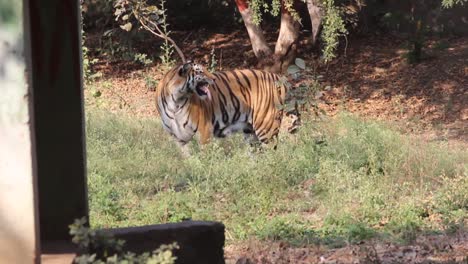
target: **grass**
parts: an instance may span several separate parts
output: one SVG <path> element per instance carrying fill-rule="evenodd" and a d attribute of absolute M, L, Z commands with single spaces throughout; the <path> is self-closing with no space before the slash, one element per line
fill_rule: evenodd
<path fill-rule="evenodd" d="M 150 120 L 137 120 L 124 116 L 119 116 L 91 109 L 87 114 L 88 178 L 92 227 L 114 227 L 182 221 L 186 219 L 222 221 L 226 226 L 226 237 L 230 243 L 252 238 L 287 241 L 294 244 L 323 243 L 338 246 L 378 236 L 411 240 L 421 232 L 437 230 L 451 232 L 466 228 L 468 205 L 468 150 L 452 149 L 443 143 L 431 143 L 400 134 L 385 124 L 365 121 L 348 114 L 319 121 L 306 120 L 298 134 L 283 136 L 277 150 L 252 155 L 240 136 L 214 141 L 201 150 L 196 143 L 192 143 L 193 156 L 184 160 L 175 144 L 163 130 L 157 118 Z"/>

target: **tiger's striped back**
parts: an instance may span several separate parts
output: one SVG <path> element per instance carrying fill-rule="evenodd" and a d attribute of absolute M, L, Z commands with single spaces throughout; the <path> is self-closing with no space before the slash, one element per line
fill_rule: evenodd
<path fill-rule="evenodd" d="M 221 135 L 224 129 L 229 128 L 231 124 L 241 121 L 250 124 L 255 135 L 260 141 L 265 142 L 278 134 L 282 116 L 282 112 L 281 107 L 284 103 L 286 92 L 285 86 L 279 83 L 280 79 L 278 75 L 257 70 L 244 69 L 246 70 L 234 70 L 214 73 L 215 78 L 212 86 L 219 98 L 213 98 L 214 119 L 213 126 L 215 136 Z"/>

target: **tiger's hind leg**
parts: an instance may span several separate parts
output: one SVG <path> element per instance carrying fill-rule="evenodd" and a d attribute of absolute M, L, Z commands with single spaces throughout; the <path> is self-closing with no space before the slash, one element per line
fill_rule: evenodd
<path fill-rule="evenodd" d="M 262 144 L 262 148 L 277 150 L 276 149 L 279 141 L 278 136 L 280 129 L 283 116 L 283 111 L 273 111 L 269 122 L 263 122 L 261 127 L 255 128 L 255 133 Z"/>
<path fill-rule="evenodd" d="M 301 125 L 302 125 L 301 116 L 297 108 L 297 106 L 294 110 L 286 112 L 284 118 L 283 116 L 281 127 L 289 133 L 292 134 L 296 133 Z"/>

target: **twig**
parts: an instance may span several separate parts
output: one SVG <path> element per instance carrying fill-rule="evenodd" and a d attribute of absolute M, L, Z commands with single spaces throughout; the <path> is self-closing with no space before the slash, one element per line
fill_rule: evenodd
<path fill-rule="evenodd" d="M 184 64 L 186 61 L 185 57 L 182 51 L 177 45 L 174 40 L 165 34 L 163 32 L 156 23 L 152 22 L 152 21 L 145 18 L 144 19 L 155 27 L 163 38 L 171 42 L 181 58 Z"/>
<path fill-rule="evenodd" d="M 345 44 L 346 42 L 345 46 L 344 51 L 344 57 L 348 56 L 347 55 L 348 40 L 346 35 L 344 35 L 345 39 Z"/>
<path fill-rule="evenodd" d="M 164 34 L 158 26 L 158 25 L 151 21 L 145 18 L 141 17 L 140 17 L 135 14 L 135 18 L 136 16 L 141 25 L 147 30 L 156 36 L 164 39 L 168 41 L 173 45 L 181 59 L 184 64 L 186 61 L 185 57 L 183 53 L 179 47 L 177 45 L 173 39 Z M 145 22 L 147 22 L 154 26 L 159 33 L 156 32 L 148 26 Z"/>
<path fill-rule="evenodd" d="M 191 35 L 192 35 L 194 31 L 190 31 L 190 33 L 182 40 L 182 44 L 183 43 L 188 40 Z"/>

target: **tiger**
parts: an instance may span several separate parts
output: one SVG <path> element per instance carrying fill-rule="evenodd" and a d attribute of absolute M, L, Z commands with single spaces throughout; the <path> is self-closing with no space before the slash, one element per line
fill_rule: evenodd
<path fill-rule="evenodd" d="M 284 112 L 283 107 L 287 98 L 287 87 L 278 75 L 260 70 L 248 69 L 210 72 L 201 65 L 190 61 L 177 65 L 167 72 L 159 83 L 156 90 L 157 108 L 164 128 L 178 143 L 185 153 L 189 155 L 185 145 L 199 132 L 199 144 L 204 145 L 212 138 L 223 138 L 237 132 L 243 132 L 250 143 L 257 142 L 267 144 L 277 140 Z M 292 124 L 286 129 L 291 132 L 296 129 L 300 121 L 297 109 L 286 114 L 292 117 Z"/>

